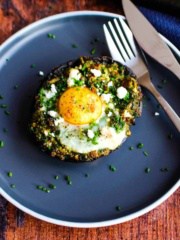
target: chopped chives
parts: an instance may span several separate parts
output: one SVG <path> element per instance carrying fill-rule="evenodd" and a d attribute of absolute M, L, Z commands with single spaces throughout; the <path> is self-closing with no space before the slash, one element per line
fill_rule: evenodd
<path fill-rule="evenodd" d="M 48 32 L 47 37 L 51 39 L 55 39 L 56 37 L 56 35 L 51 33 L 49 33 Z"/>
<path fill-rule="evenodd" d="M 96 53 L 96 49 L 94 48 L 90 51 L 91 55 L 94 55 Z"/>
<path fill-rule="evenodd" d="M 46 187 L 42 187 L 42 191 L 46 192 L 47 188 Z"/>
<path fill-rule="evenodd" d="M 134 148 L 135 147 L 131 146 L 130 145 L 129 150 L 133 150 Z"/>
<path fill-rule="evenodd" d="M 38 185 L 35 187 L 39 190 L 42 190 L 43 188 L 43 186 L 42 185 Z"/>
<path fill-rule="evenodd" d="M 52 184 L 49 184 L 49 188 L 54 189 L 56 189 L 56 185 Z"/>
<path fill-rule="evenodd" d="M 137 146 L 137 148 L 142 149 L 144 145 L 143 143 L 138 143 Z"/>
<path fill-rule="evenodd" d="M 148 173 L 152 170 L 148 167 L 146 168 L 145 169 L 145 173 Z"/>
<path fill-rule="evenodd" d="M 72 185 L 72 182 L 70 176 L 65 176 L 65 179 L 68 185 Z"/>
<path fill-rule="evenodd" d="M 35 64 L 31 64 L 30 66 L 31 68 L 35 68 L 37 66 Z"/>
<path fill-rule="evenodd" d="M 55 174 L 54 179 L 58 180 L 60 178 L 58 177 L 60 176 L 56 175 Z"/>
<path fill-rule="evenodd" d="M 0 108 L 5 108 L 3 109 L 7 108 L 7 105 L 6 104 L 2 104 L 1 103 Z"/>
<path fill-rule="evenodd" d="M 0 148 L 4 147 L 4 143 L 1 139 L 0 142 Z"/>
<path fill-rule="evenodd" d="M 11 184 L 10 187 L 12 188 L 16 188 L 16 185 L 15 184 Z"/>
<path fill-rule="evenodd" d="M 112 165 L 109 165 L 109 170 L 112 170 L 110 171 L 114 172 L 118 169 L 114 166 Z"/>
<path fill-rule="evenodd" d="M 73 47 L 71 48 L 77 48 L 77 45 L 75 44 L 70 45 Z"/>
<path fill-rule="evenodd" d="M 72 185 L 72 181 L 70 180 L 68 181 L 67 182 L 68 185 Z"/>
<path fill-rule="evenodd" d="M 120 206 L 116 206 L 116 210 L 119 211 L 121 210 L 121 207 Z"/>
<path fill-rule="evenodd" d="M 37 185 L 36 188 L 37 189 L 47 193 L 50 193 L 50 189 L 47 188 L 41 185 Z"/>
<path fill-rule="evenodd" d="M 65 180 L 69 181 L 70 180 L 70 176 L 65 176 Z"/>
<path fill-rule="evenodd" d="M 7 110 L 5 110 L 4 113 L 9 116 L 10 114 L 11 113 Z"/>
<path fill-rule="evenodd" d="M 12 177 L 13 175 L 14 174 L 10 171 L 7 173 L 8 177 Z"/>
<path fill-rule="evenodd" d="M 4 99 L 3 98 L 2 94 L 1 96 L 0 94 L 0 100 Z"/>
<path fill-rule="evenodd" d="M 145 151 L 143 151 L 143 154 L 146 156 L 150 155 Z"/>

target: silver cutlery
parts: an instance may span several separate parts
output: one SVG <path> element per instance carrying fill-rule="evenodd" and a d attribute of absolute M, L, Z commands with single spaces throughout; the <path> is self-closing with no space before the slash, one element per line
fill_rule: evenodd
<path fill-rule="evenodd" d="M 180 130 L 180 118 L 168 103 L 163 97 L 157 90 L 151 81 L 149 71 L 137 49 L 134 41 L 133 36 L 131 31 L 125 22 L 122 18 L 118 18 L 113 21 L 103 25 L 103 27 L 106 39 L 112 58 L 131 68 L 136 75 L 138 80 L 139 84 L 150 91 L 154 96 L 163 108 L 176 127 L 179 132 Z"/>
<path fill-rule="evenodd" d="M 179 64 L 169 48 L 160 35 L 156 30 L 150 23 L 137 8 L 131 1 L 127 0 L 122 0 L 123 9 L 126 17 L 126 19 L 133 34 L 140 47 L 149 55 L 162 65 L 168 69 L 172 72 L 180 79 L 180 64 Z"/>

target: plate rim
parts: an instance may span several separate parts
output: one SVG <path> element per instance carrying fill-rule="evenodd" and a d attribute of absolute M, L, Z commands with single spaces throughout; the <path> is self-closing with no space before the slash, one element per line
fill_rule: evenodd
<path fill-rule="evenodd" d="M 92 222 L 76 222 L 60 220 L 55 218 L 49 217 L 43 214 L 38 213 L 30 208 L 26 207 L 21 203 L 20 203 L 12 197 L 4 190 L 0 187 L 0 193 L 5 199 L 18 208 L 28 214 L 38 219 L 54 224 L 68 227 L 87 228 L 104 227 L 122 223 L 126 222 L 141 216 L 147 213 L 157 207 L 171 196 L 180 186 L 180 178 L 167 192 L 158 199 L 146 207 L 128 215 L 114 219 L 102 221 Z M 93 16 L 116 17 L 120 17 L 124 19 L 125 17 L 122 15 L 114 13 L 101 11 L 83 10 L 81 11 L 73 11 L 61 13 L 46 17 L 42 19 L 36 21 L 30 24 L 18 31 L 6 40 L 0 46 L 0 50 L 1 50 L 10 44 L 12 44 L 15 39 L 19 36 L 27 32 L 33 28 L 41 24 L 58 19 L 62 19 L 67 17 L 88 16 Z M 160 34 L 161 37 L 180 58 L 180 51 L 166 38 Z"/>

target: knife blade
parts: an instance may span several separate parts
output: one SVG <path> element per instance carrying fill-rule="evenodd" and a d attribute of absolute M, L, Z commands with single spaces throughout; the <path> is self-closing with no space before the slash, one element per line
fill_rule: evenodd
<path fill-rule="evenodd" d="M 128 23 L 137 42 L 142 49 L 150 56 L 162 65 L 168 69 L 172 72 L 180 79 L 180 66 L 176 59 L 169 48 L 160 36 L 160 35 L 156 30 L 143 15 L 131 1 L 127 0 L 122 0 L 122 4 L 125 15 Z"/>

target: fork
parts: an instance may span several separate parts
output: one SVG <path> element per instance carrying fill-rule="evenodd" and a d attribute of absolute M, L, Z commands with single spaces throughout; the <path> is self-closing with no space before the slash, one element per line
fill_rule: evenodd
<path fill-rule="evenodd" d="M 155 97 L 169 117 L 174 124 L 178 131 L 180 132 L 180 118 L 173 109 L 163 97 L 157 90 L 151 81 L 149 71 L 136 47 L 133 37 L 133 35 L 131 31 L 123 19 L 119 17 L 119 18 L 113 20 L 112 22 L 110 21 L 106 24 L 103 25 L 104 32 L 108 47 L 110 52 L 113 59 L 127 66 L 132 69 L 136 76 L 139 84 L 150 91 L 153 96 Z M 146 60 L 144 55 L 143 58 Z"/>

